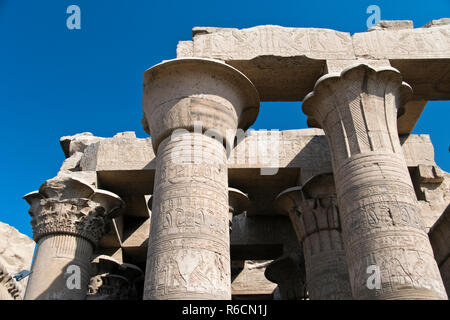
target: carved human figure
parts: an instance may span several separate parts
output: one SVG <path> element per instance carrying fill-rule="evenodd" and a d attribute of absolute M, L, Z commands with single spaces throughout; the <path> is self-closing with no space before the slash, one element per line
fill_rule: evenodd
<path fill-rule="evenodd" d="M 146 273 L 144 299 L 231 299 L 229 243 L 229 211 L 227 157 L 233 145 L 237 127 L 246 130 L 255 120 L 259 110 L 259 97 L 253 84 L 239 71 L 219 61 L 206 59 L 188 58 L 167 61 L 151 68 L 144 73 L 143 124 L 146 131 L 151 134 L 153 147 L 156 156 L 156 168 Z"/>
<path fill-rule="evenodd" d="M 38 190 L 23 197 L 30 205 L 31 224 L 33 229 L 33 237 L 37 244 L 30 277 L 24 299 L 29 300 L 81 300 L 85 298 L 88 287 L 90 272 L 90 263 L 95 246 L 108 228 L 108 219 L 119 213 L 123 206 L 123 201 L 116 195 L 108 191 L 96 189 L 81 180 L 63 175 L 47 181 Z"/>
<path fill-rule="evenodd" d="M 277 196 L 276 205 L 279 212 L 289 215 L 298 239 L 302 245 L 305 263 L 306 277 L 306 284 L 310 300 L 348 300 L 352 298 L 345 252 L 341 235 L 341 228 L 338 208 L 336 202 L 334 183 L 332 174 L 321 174 L 312 178 L 299 187 L 288 188 Z"/>
<path fill-rule="evenodd" d="M 398 137 L 396 121 L 398 112 L 412 95 L 412 88 L 402 81 L 402 77 L 396 69 L 389 67 L 374 68 L 366 64 L 356 64 L 346 68 L 340 73 L 333 73 L 325 75 L 316 82 L 314 91 L 307 95 L 303 102 L 303 109 L 310 125 L 323 128 L 329 143 L 342 225 L 342 233 L 345 246 L 353 297 L 357 299 L 443 299 L 447 298 L 428 238 L 424 230 L 417 200 Z"/>

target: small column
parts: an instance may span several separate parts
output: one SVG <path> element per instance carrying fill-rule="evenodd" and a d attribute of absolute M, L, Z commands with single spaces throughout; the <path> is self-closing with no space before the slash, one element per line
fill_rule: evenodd
<path fill-rule="evenodd" d="M 332 174 L 323 174 L 314 177 L 306 182 L 302 187 L 295 187 L 287 189 L 277 196 L 276 205 L 279 210 L 289 215 L 298 238 L 302 244 L 305 263 L 307 288 L 310 300 L 347 300 L 352 299 L 345 252 L 341 235 L 341 227 L 334 189 L 334 183 Z"/>
<path fill-rule="evenodd" d="M 305 262 L 302 254 L 291 254 L 279 258 L 271 262 L 267 267 L 264 274 L 268 280 L 277 284 L 279 291 L 281 300 L 303 300 L 307 298 L 307 293 L 305 273 Z"/>
<path fill-rule="evenodd" d="M 345 68 L 341 73 L 333 73 L 323 76 L 316 82 L 314 91 L 306 96 L 303 102 L 303 111 L 308 117 L 308 124 L 324 129 L 331 150 L 333 170 L 342 225 L 342 232 L 346 253 L 353 298 L 358 299 L 447 299 L 440 274 L 426 233 L 424 229 L 418 204 L 399 140 L 396 121 L 398 112 L 412 95 L 412 90 L 403 80 L 398 70 L 390 67 L 373 68 L 365 63 Z"/>
<path fill-rule="evenodd" d="M 232 228 L 232 224 L 233 216 L 236 216 L 241 214 L 247 211 L 250 207 L 251 203 L 247 195 L 241 191 L 237 189 L 233 188 L 228 188 L 229 192 L 229 230 L 231 234 Z"/>
<path fill-rule="evenodd" d="M 96 189 L 81 180 L 67 176 L 59 176 L 45 182 L 38 190 L 23 197 L 31 206 L 29 212 L 32 218 L 33 236 L 37 246 L 33 261 L 32 270 L 25 294 L 24 300 L 82 300 L 86 297 L 90 274 L 90 263 L 95 246 L 108 228 L 108 219 L 118 214 L 123 206 L 122 200 L 116 195 L 110 192 Z"/>
<path fill-rule="evenodd" d="M 229 211 L 227 157 L 234 143 L 237 128 L 245 130 L 254 122 L 259 110 L 259 99 L 257 91 L 249 79 L 236 69 L 220 61 L 195 58 L 168 60 L 144 72 L 143 119 L 144 128 L 151 135 L 153 148 L 157 157 L 151 223 L 145 280 L 144 299 L 231 299 L 229 231 Z"/>
<path fill-rule="evenodd" d="M 94 274 L 90 279 L 88 292 L 86 300 L 137 300 L 138 293 L 136 291 L 136 281 L 142 280 L 143 276 L 143 272 L 135 265 L 126 263 L 121 264 L 110 256 L 100 255 L 95 258 L 92 262 Z"/>

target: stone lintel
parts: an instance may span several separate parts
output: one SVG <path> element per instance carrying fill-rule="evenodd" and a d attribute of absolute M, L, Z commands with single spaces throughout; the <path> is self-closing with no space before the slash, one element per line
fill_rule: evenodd
<path fill-rule="evenodd" d="M 245 29 L 206 27 L 197 27 L 193 29 L 193 41 L 181 41 L 177 49 L 177 57 L 197 57 L 219 59 L 241 71 L 256 85 L 262 101 L 301 101 L 313 88 L 315 83 L 327 70 L 329 61 L 343 61 L 367 59 L 375 61 L 387 61 L 402 74 L 404 81 L 412 86 L 414 93 L 414 101 L 450 100 L 449 74 L 450 62 L 450 24 L 447 17 L 439 20 L 434 20 L 421 28 L 413 28 L 412 21 L 380 21 L 376 27 L 366 32 L 351 34 L 328 29 L 308 28 L 289 28 L 270 25 L 253 27 Z M 423 109 L 424 103 L 410 104 L 408 114 L 399 118 L 399 129 L 400 134 L 410 133 Z"/>

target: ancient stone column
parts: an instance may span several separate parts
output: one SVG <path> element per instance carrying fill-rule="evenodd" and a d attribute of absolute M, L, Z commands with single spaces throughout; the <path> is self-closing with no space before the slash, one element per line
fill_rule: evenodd
<path fill-rule="evenodd" d="M 153 146 L 157 159 L 145 284 L 144 299 L 231 299 L 231 290 L 229 246 L 229 215 L 227 156 L 233 143 L 237 127 L 246 130 L 255 120 L 259 110 L 259 97 L 253 84 L 239 71 L 219 61 L 206 59 L 189 58 L 166 61 L 144 72 L 144 91 L 143 95 L 144 127 L 151 134 Z"/>
<path fill-rule="evenodd" d="M 37 244 L 30 277 L 28 283 L 24 299 L 29 300 L 82 300 L 86 296 L 90 275 L 90 263 L 94 248 L 107 229 L 108 218 L 112 217 L 117 214 L 123 205 L 122 200 L 116 195 L 110 192 L 96 189 L 81 180 L 67 176 L 59 176 L 45 182 L 38 190 L 23 197 L 31 206 L 29 212 L 32 217 L 33 237 Z"/>
<path fill-rule="evenodd" d="M 251 204 L 251 203 L 247 195 L 241 191 L 235 188 L 228 188 L 229 192 L 229 230 L 231 234 L 232 228 L 232 224 L 233 216 L 236 216 L 243 213 L 249 209 Z"/>
<path fill-rule="evenodd" d="M 310 300 L 345 300 L 352 299 L 345 252 L 341 235 L 341 227 L 334 189 L 334 183 L 332 174 L 323 174 L 314 177 L 306 182 L 302 187 L 295 187 L 287 189 L 277 196 L 276 205 L 278 209 L 289 215 L 298 238 L 302 244 L 305 263 L 307 288 Z"/>
<path fill-rule="evenodd" d="M 264 273 L 266 278 L 271 281 L 278 284 L 279 291 L 281 300 L 302 300 L 307 298 L 304 258 L 302 254 L 289 254 L 281 257 L 271 262 L 267 267 Z"/>
<path fill-rule="evenodd" d="M 331 73 L 320 78 L 315 85 L 314 91 L 306 96 L 303 102 L 303 111 L 309 118 L 307 123 L 324 129 L 330 147 L 345 246 L 353 297 L 357 299 L 443 299 L 447 298 L 428 238 L 424 230 L 418 204 L 400 144 L 396 124 L 397 112 L 411 95 L 411 88 L 403 82 L 400 74 L 396 69 L 389 67 L 373 68 L 366 64 L 360 64 L 345 68 L 341 73 Z"/>
<path fill-rule="evenodd" d="M 136 281 L 142 280 L 143 276 L 143 273 L 140 268 L 132 264 L 124 263 L 120 263 L 110 256 L 101 255 L 94 258 L 92 262 L 93 270 L 93 274 L 90 280 L 86 300 L 137 300 L 138 294 L 136 290 Z"/>

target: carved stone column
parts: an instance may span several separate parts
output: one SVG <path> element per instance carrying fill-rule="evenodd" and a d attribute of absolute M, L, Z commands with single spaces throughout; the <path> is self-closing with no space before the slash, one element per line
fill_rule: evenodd
<path fill-rule="evenodd" d="M 307 288 L 310 300 L 345 300 L 352 299 L 345 252 L 341 235 L 341 227 L 334 189 L 334 182 L 331 174 L 322 174 L 309 180 L 301 187 L 289 188 L 278 195 L 276 204 L 279 209 L 289 215 L 298 238 L 302 244 L 305 262 Z"/>
<path fill-rule="evenodd" d="M 96 189 L 81 180 L 67 176 L 59 176 L 45 182 L 38 190 L 23 197 L 31 206 L 29 212 L 32 217 L 33 237 L 37 244 L 32 267 L 32 273 L 29 279 L 24 299 L 29 300 L 35 299 L 46 300 L 81 300 L 85 298 L 90 276 L 90 263 L 94 249 L 102 235 L 106 232 L 107 224 L 107 218 L 117 214 L 123 205 L 122 200 L 116 195 L 110 192 Z"/>
<path fill-rule="evenodd" d="M 230 66 L 215 60 L 189 58 L 168 61 L 153 67 L 144 73 L 144 92 L 143 96 L 144 126 L 151 135 L 154 150 L 157 155 L 155 180 L 144 295 L 144 299 L 231 299 L 231 292 L 229 246 L 229 211 L 226 146 L 230 152 L 237 128 L 247 129 L 255 120 L 259 110 L 259 97 L 253 85 L 242 73 Z"/>
<path fill-rule="evenodd" d="M 232 228 L 232 224 L 233 216 L 235 216 L 243 213 L 249 209 L 251 204 L 247 194 L 246 194 L 239 190 L 234 188 L 228 188 L 229 192 L 229 229 L 231 234 Z"/>
<path fill-rule="evenodd" d="M 423 227 L 418 204 L 399 141 L 396 124 L 397 112 L 411 95 L 411 88 L 403 82 L 400 74 L 396 69 L 389 67 L 375 69 L 365 64 L 347 67 L 339 74 L 327 74 L 318 80 L 314 89 L 303 101 L 303 112 L 309 116 L 308 123 L 324 129 L 330 147 L 345 246 L 353 295 L 354 299 L 443 299 L 447 298 L 429 241 Z M 377 279 L 381 279 L 381 286 L 377 285 Z"/>

